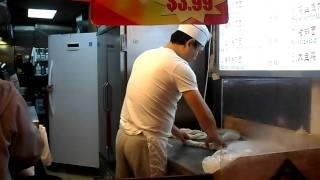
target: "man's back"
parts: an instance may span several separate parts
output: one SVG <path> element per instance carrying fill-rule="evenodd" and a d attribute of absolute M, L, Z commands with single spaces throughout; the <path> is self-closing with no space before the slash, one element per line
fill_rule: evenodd
<path fill-rule="evenodd" d="M 124 126 L 130 124 L 134 125 L 133 129 L 137 128 L 143 130 L 159 133 L 166 136 L 170 133 L 172 125 L 173 124 L 178 101 L 181 97 L 181 92 L 185 90 L 192 90 L 197 89 L 196 78 L 193 72 L 186 61 L 180 58 L 175 52 L 168 48 L 159 48 L 147 51 L 137 58 L 134 64 L 127 88 L 127 92 L 124 103 L 121 115 L 121 124 Z M 128 127 L 123 127 L 128 130 Z"/>

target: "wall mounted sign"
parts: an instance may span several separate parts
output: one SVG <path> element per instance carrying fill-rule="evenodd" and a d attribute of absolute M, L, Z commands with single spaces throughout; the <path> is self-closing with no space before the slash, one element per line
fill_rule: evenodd
<path fill-rule="evenodd" d="M 228 20 L 228 11 L 227 0 L 115 0 L 91 0 L 91 19 L 94 24 L 99 25 L 150 25 L 173 24 L 225 24 Z"/>

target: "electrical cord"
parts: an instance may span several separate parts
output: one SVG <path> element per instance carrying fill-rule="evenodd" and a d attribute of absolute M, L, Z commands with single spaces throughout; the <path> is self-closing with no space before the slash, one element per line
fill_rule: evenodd
<path fill-rule="evenodd" d="M 204 93 L 203 97 L 205 101 L 206 99 L 208 84 L 209 72 L 210 66 L 210 62 L 211 50 L 211 46 L 213 35 L 213 25 L 210 25 L 209 30 L 209 31 L 212 36 L 209 41 L 208 47 L 207 60 L 207 66 L 206 77 L 205 84 Z"/>

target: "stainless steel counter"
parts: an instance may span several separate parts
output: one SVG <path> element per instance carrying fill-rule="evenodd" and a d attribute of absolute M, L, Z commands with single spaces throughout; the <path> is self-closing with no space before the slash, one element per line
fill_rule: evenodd
<path fill-rule="evenodd" d="M 215 152 L 211 150 L 199 148 L 191 147 L 183 145 L 181 141 L 176 139 L 169 138 L 169 142 L 172 146 L 173 147 L 168 147 L 168 170 L 169 174 L 182 175 L 194 175 L 205 174 L 205 173 L 202 168 L 202 161 L 205 157 L 210 156 Z"/>

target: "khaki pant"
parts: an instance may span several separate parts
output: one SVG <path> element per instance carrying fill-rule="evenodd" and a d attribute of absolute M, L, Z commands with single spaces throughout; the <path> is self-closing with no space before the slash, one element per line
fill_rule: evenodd
<path fill-rule="evenodd" d="M 149 153 L 147 141 L 146 137 L 142 133 L 138 135 L 132 135 L 132 136 L 125 134 L 120 128 L 117 133 L 116 144 L 116 178 L 135 177 L 150 177 L 149 157 Z"/>

